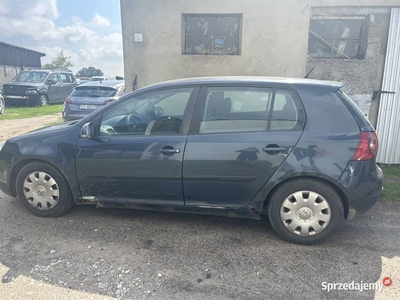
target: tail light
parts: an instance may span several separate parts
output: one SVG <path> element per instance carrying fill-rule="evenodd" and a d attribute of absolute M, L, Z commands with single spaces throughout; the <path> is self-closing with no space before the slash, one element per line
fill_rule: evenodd
<path fill-rule="evenodd" d="M 105 105 L 113 101 L 114 100 L 111 99 L 104 101 L 103 105 Z"/>
<path fill-rule="evenodd" d="M 375 132 L 361 132 L 360 137 L 360 141 L 356 150 L 352 158 L 353 162 L 355 159 L 356 161 L 363 160 L 369 160 L 375 158 L 377 154 L 378 148 L 378 140 L 377 136 Z"/>
<path fill-rule="evenodd" d="M 67 104 L 71 103 L 71 100 L 70 99 L 65 99 L 64 102 L 64 104 L 66 104 L 69 103 Z"/>

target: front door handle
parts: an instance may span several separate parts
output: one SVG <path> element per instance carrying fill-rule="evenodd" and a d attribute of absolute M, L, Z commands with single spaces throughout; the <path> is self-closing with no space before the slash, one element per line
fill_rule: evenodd
<path fill-rule="evenodd" d="M 180 150 L 178 149 L 176 149 L 170 146 L 166 146 L 159 150 L 160 153 L 165 154 L 171 154 L 180 153 Z"/>

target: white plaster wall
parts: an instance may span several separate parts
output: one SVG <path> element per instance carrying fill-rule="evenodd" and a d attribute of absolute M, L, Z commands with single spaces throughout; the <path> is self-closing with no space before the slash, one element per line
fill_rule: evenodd
<path fill-rule="evenodd" d="M 2 88 L 3 84 L 8 83 L 21 71 L 21 69 L 20 67 L 10 66 L 6 66 L 2 65 L 1 67 L 0 65 L 0 90 L 2 90 Z"/>
<path fill-rule="evenodd" d="M 138 77 L 138 87 L 165 80 L 187 77 L 222 75 L 264 75 L 302 77 L 305 70 L 308 39 L 309 15 L 310 11 L 306 1 L 302 0 L 268 1 L 263 0 L 231 1 L 197 0 L 176 0 L 172 1 L 154 0 L 143 1 L 135 0 L 121 0 L 121 8 L 123 35 L 125 79 L 129 89 L 136 73 Z M 199 55 L 182 55 L 182 13 L 243 13 L 243 20 L 241 54 L 229 56 Z M 134 43 L 134 33 L 143 33 L 143 43 Z"/>

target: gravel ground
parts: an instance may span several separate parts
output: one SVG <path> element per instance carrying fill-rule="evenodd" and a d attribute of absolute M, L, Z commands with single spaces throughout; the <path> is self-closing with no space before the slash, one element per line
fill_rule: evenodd
<path fill-rule="evenodd" d="M 57 114 L 22 119 L 6 120 L 0 120 L 0 142 L 4 141 L 12 137 L 43 127 L 47 125 L 58 121 L 61 117 L 61 113 Z"/>

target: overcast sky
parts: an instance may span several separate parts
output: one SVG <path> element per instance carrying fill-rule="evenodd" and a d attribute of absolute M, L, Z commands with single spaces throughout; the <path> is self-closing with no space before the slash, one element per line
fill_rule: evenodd
<path fill-rule="evenodd" d="M 119 0 L 0 0 L 0 41 L 25 47 L 46 53 L 46 57 L 42 57 L 42 65 L 49 62 L 63 49 L 66 56 L 71 56 L 71 61 L 75 66 L 71 69 L 76 72 L 83 67 L 93 66 L 100 69 L 107 75 L 123 75 L 123 56 Z"/>

